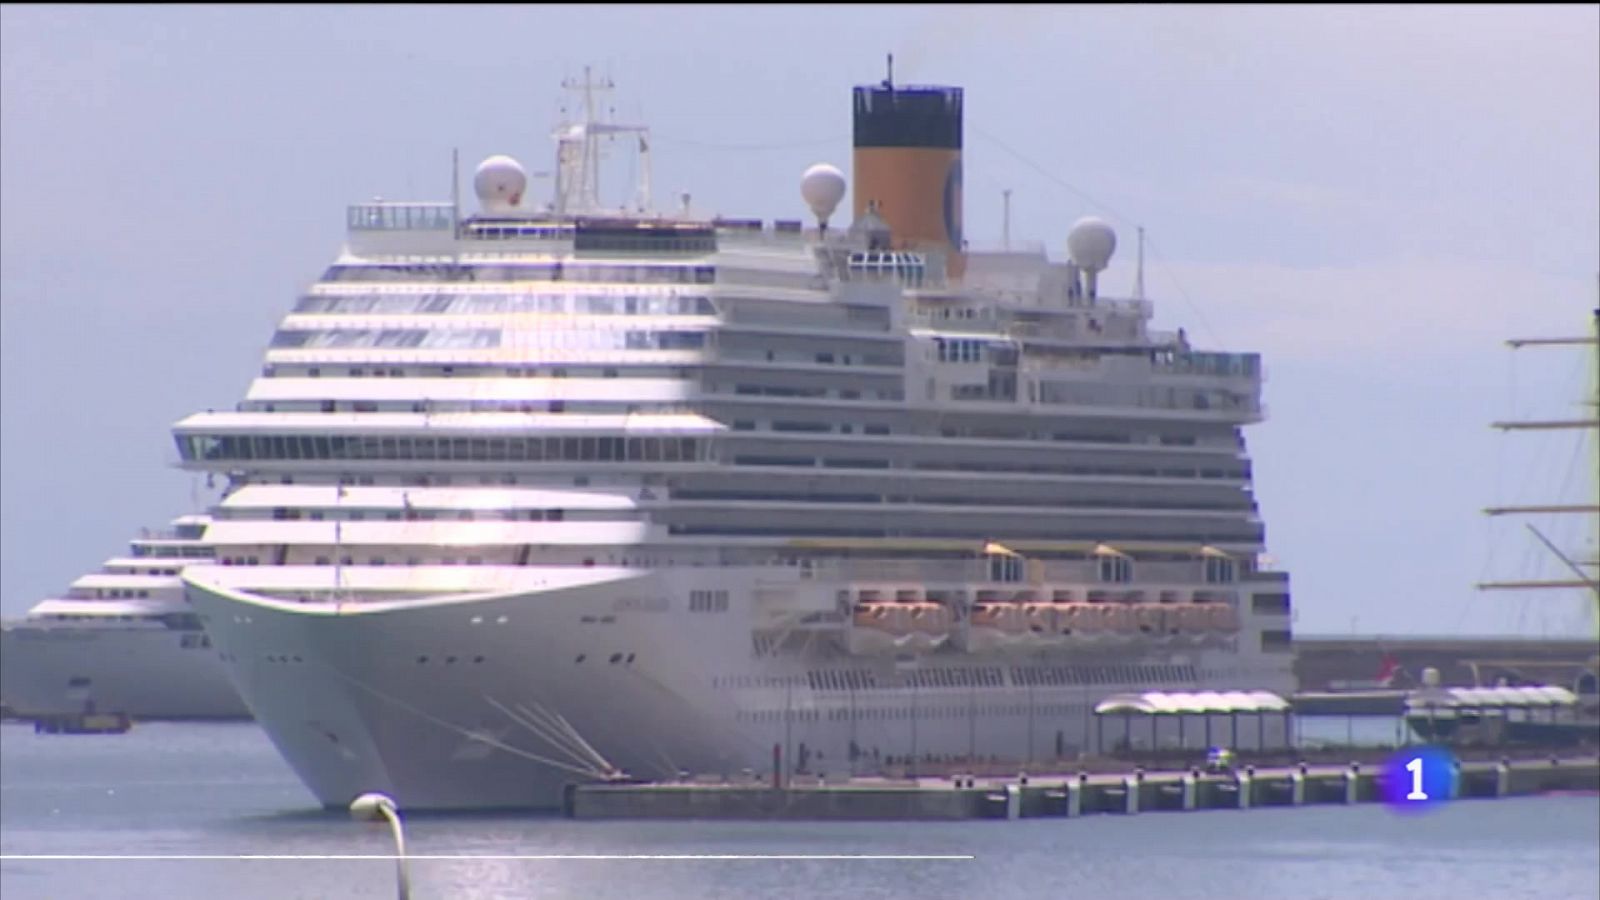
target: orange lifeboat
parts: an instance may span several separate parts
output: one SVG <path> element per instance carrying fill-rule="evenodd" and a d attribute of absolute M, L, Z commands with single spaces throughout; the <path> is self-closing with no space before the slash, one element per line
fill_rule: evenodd
<path fill-rule="evenodd" d="M 1164 635 L 1164 610 L 1159 605 L 1146 603 L 1135 607 L 1134 611 L 1138 631 L 1144 635 L 1153 638 L 1158 638 Z"/>
<path fill-rule="evenodd" d="M 1022 606 L 1014 602 L 981 601 L 973 606 L 966 632 L 965 649 L 975 652 L 1011 647 L 1020 643 L 1028 633 L 1027 624 Z"/>
<path fill-rule="evenodd" d="M 901 604 L 909 610 L 909 630 L 907 636 L 906 645 L 917 650 L 930 650 L 947 642 L 950 636 L 952 616 L 949 608 L 939 603 L 918 602 L 907 604 Z"/>
<path fill-rule="evenodd" d="M 1049 602 L 1037 602 L 1023 605 L 1023 613 L 1027 631 L 1025 638 L 1026 642 L 1033 646 L 1049 646 L 1059 643 L 1062 638 L 1061 632 L 1068 613 L 1069 604 Z"/>
<path fill-rule="evenodd" d="M 1103 620 L 1106 624 L 1106 630 L 1112 639 L 1123 642 L 1131 640 L 1133 635 L 1136 631 L 1135 619 L 1133 610 L 1124 604 L 1108 604 L 1103 609 Z"/>
<path fill-rule="evenodd" d="M 1023 606 L 1025 620 L 1029 631 L 1033 634 L 1040 637 L 1047 637 L 1056 634 L 1056 605 L 1052 603 L 1028 603 Z"/>
<path fill-rule="evenodd" d="M 858 603 L 852 614 L 852 625 L 848 637 L 848 644 L 852 653 L 871 654 L 892 652 L 906 643 L 911 631 L 911 604 L 876 602 Z"/>
<path fill-rule="evenodd" d="M 1191 644 L 1201 641 L 1208 629 L 1209 613 L 1204 607 L 1190 603 L 1176 606 L 1169 615 L 1169 622 L 1178 641 Z"/>
<path fill-rule="evenodd" d="M 1103 630 L 1098 611 L 1093 605 L 1085 603 L 1068 604 L 1058 619 L 1061 632 L 1076 641 L 1093 641 L 1099 638 Z"/>
<path fill-rule="evenodd" d="M 1231 604 L 1223 603 L 1210 604 L 1211 608 L 1209 618 L 1212 629 L 1224 635 L 1232 635 L 1237 633 L 1240 627 L 1239 618 L 1236 610 Z"/>

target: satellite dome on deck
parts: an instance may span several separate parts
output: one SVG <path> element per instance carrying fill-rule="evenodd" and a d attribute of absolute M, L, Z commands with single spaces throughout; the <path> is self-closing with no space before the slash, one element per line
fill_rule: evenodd
<path fill-rule="evenodd" d="M 818 219 L 819 224 L 825 224 L 845 195 L 846 185 L 844 176 L 838 168 L 826 163 L 819 163 L 808 168 L 803 174 L 800 188 L 802 197 Z"/>
<path fill-rule="evenodd" d="M 1096 272 L 1105 269 L 1116 248 L 1116 233 L 1109 224 L 1096 217 L 1084 217 L 1074 224 L 1069 233 L 1067 240 L 1068 252 L 1073 262 L 1085 271 Z"/>
<path fill-rule="evenodd" d="M 527 184 L 527 176 L 522 166 L 513 158 L 503 155 L 495 155 L 486 159 L 478 166 L 474 178 L 474 188 L 485 213 L 508 213 L 520 204 Z"/>

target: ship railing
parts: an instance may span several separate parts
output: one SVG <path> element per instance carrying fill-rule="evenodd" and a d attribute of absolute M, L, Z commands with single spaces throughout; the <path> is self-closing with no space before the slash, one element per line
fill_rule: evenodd
<path fill-rule="evenodd" d="M 1111 312 L 1111 313 L 1129 315 L 1148 319 L 1153 313 L 1153 305 L 1150 300 L 1134 299 L 1109 299 L 1101 296 L 1095 300 L 1095 308 Z"/>
<path fill-rule="evenodd" d="M 449 203 L 375 202 L 351 205 L 347 209 L 347 228 L 351 231 L 452 231 L 455 227 L 455 206 Z"/>

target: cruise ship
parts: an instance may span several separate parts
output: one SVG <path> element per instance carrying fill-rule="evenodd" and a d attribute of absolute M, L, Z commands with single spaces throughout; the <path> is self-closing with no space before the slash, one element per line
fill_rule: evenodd
<path fill-rule="evenodd" d="M 235 410 L 193 414 L 173 426 L 182 467 L 230 481 L 208 533 L 218 564 L 185 570 L 187 591 L 245 702 L 305 784 L 330 808 L 379 790 L 410 810 L 557 806 L 565 784 L 595 779 L 783 770 L 863 772 L 910 760 L 982 759 L 1023 765 L 1095 751 L 1093 706 L 1119 691 L 1291 691 L 1289 578 L 1269 569 L 1242 428 L 1262 419 L 1258 355 L 1194 350 L 1183 332 L 1155 332 L 1141 289 L 1117 298 L 1099 290 L 1117 235 L 1098 218 L 1062 228 L 1070 259 L 1019 246 L 979 253 L 962 238 L 962 89 L 882 83 L 855 88 L 851 221 L 831 222 L 848 189 L 841 170 L 821 163 L 801 174 L 794 218 L 768 221 L 697 215 L 687 194 L 670 214 L 649 209 L 647 128 L 597 118 L 598 84 L 586 74 L 570 121 L 558 125 L 551 200 L 530 202 L 523 166 L 504 155 L 485 159 L 472 178 L 477 204 L 372 202 L 349 207 L 345 247 L 280 322 L 258 376 Z M 627 204 L 601 202 L 604 154 L 633 155 L 640 191 Z M 1181 722 L 1130 735 L 1134 746 L 1180 741 Z M 1243 742 L 1283 740 L 1276 718 Z"/>
<path fill-rule="evenodd" d="M 230 681 L 197 616 L 185 598 L 180 573 L 185 567 L 210 563 L 211 548 L 202 540 L 209 517 L 191 514 L 177 518 L 164 530 L 147 529 L 131 541 L 129 555 L 107 559 L 97 571 L 77 578 L 62 596 L 47 599 L 30 609 L 25 618 L 0 626 L 0 691 L 12 713 L 24 717 L 60 716 L 94 710 L 123 713 L 136 718 L 179 719 L 248 718 L 249 713 Z"/>

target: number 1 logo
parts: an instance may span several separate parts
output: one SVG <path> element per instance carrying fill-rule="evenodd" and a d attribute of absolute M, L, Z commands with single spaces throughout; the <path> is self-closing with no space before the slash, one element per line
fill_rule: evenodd
<path fill-rule="evenodd" d="M 1423 759 L 1419 756 L 1407 763 L 1405 769 L 1412 774 L 1412 789 L 1404 798 L 1408 801 L 1427 801 L 1429 798 L 1423 787 L 1423 770 L 1424 764 Z"/>

